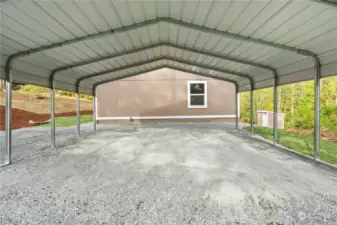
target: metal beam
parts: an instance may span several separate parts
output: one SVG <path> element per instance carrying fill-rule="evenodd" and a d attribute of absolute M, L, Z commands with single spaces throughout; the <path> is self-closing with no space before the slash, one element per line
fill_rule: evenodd
<path fill-rule="evenodd" d="M 337 1 L 335 0 L 336 1 L 332 0 L 313 0 L 311 1 L 318 2 L 319 3 L 328 5 L 333 7 L 337 7 Z"/>
<path fill-rule="evenodd" d="M 142 66 L 142 65 L 151 63 L 163 60 L 167 60 L 184 64 L 192 66 L 196 66 L 201 68 L 210 70 L 222 73 L 225 73 L 245 78 L 249 80 L 251 85 L 254 83 L 253 78 L 246 74 L 241 73 L 234 71 L 215 68 L 206 65 L 196 64 L 193 62 L 172 58 L 174 57 L 170 57 L 162 56 L 164 57 L 159 57 L 132 65 L 132 67 Z M 92 74 L 79 78 L 76 83 L 76 87 L 78 87 L 79 88 L 81 81 L 106 74 L 112 73 L 119 72 L 126 69 L 129 69 L 130 67 L 128 64 L 127 66 L 121 67 L 114 69 L 104 71 Z M 138 72 L 138 74 L 139 74 L 143 72 Z"/>
<path fill-rule="evenodd" d="M 232 83 L 235 85 L 237 85 L 236 81 L 220 77 L 216 76 L 213 76 L 205 73 L 199 72 L 194 71 L 189 69 L 183 69 L 176 66 L 168 65 L 160 65 L 162 66 L 157 66 L 146 70 L 134 73 L 127 74 L 123 76 L 116 78 L 109 79 L 101 82 L 95 83 L 93 86 L 93 90 L 97 90 L 95 89 L 100 85 L 110 82 L 122 79 L 129 77 L 135 76 L 143 73 L 147 73 L 150 72 L 164 68 L 167 68 L 183 72 L 190 73 L 202 76 L 211 78 L 228 82 Z"/>
<path fill-rule="evenodd" d="M 135 50 L 131 50 L 120 53 L 105 56 L 92 59 L 66 66 L 55 69 L 51 72 L 51 74 L 49 78 L 51 80 L 55 80 L 55 76 L 60 72 L 79 67 L 93 63 L 124 56 L 131 54 L 141 53 L 141 52 L 153 49 L 159 47 L 170 47 L 175 48 L 181 50 L 192 52 L 196 54 L 201 54 L 207 56 L 216 58 L 224 60 L 231 61 L 252 66 L 270 71 L 272 74 L 272 76 L 275 76 L 276 70 L 273 68 L 267 65 L 262 64 L 253 62 L 248 60 L 242 60 L 238 58 L 227 56 L 226 56 L 219 54 L 207 52 L 195 49 L 174 44 L 167 42 L 161 42 L 159 43 L 143 47 Z"/>
<path fill-rule="evenodd" d="M 77 89 L 76 96 L 76 118 L 77 132 L 77 136 L 80 137 L 80 94 L 78 90 Z"/>
<path fill-rule="evenodd" d="M 250 91 L 250 126 L 251 136 L 255 135 L 254 134 L 254 87 L 252 87 Z"/>
<path fill-rule="evenodd" d="M 106 36 L 111 34 L 120 33 L 140 28 L 145 27 L 163 22 L 180 26 L 199 31 L 230 38 L 232 39 L 259 44 L 292 52 L 306 56 L 312 57 L 315 62 L 317 71 L 321 70 L 320 66 L 320 62 L 316 54 L 312 52 L 306 50 L 280 44 L 263 40 L 232 33 L 202 26 L 185 22 L 183 21 L 173 19 L 171 18 L 163 17 L 145 21 L 131 25 L 109 30 L 77 38 L 56 43 L 32 49 L 25 51 L 18 52 L 8 57 L 5 67 L 5 77 L 7 80 L 10 76 L 10 72 L 12 63 L 15 58 L 26 56 L 35 53 L 60 47 L 71 44 Z M 319 128 L 319 124 L 315 119 L 315 124 L 316 133 Z M 319 110 L 315 110 L 316 114 L 319 114 Z M 317 72 L 317 76 L 320 76 L 320 72 Z M 318 146 L 316 142 L 315 147 Z M 318 150 L 316 148 L 315 152 Z"/>
<path fill-rule="evenodd" d="M 237 84 L 235 87 L 235 99 L 236 117 L 235 121 L 236 129 L 239 129 L 239 123 L 240 119 L 239 112 L 239 88 Z"/>
<path fill-rule="evenodd" d="M 273 143 L 275 146 L 278 142 L 278 79 L 274 79 L 273 90 L 273 124 Z"/>
<path fill-rule="evenodd" d="M 12 160 L 12 113 L 12 73 L 10 70 L 9 76 L 6 80 L 6 99 L 5 114 L 6 118 L 5 123 L 5 135 L 6 133 L 5 139 L 6 137 L 5 142 L 7 158 L 5 163 L 3 164 L 6 165 L 11 164 Z"/>
<path fill-rule="evenodd" d="M 56 137 L 55 126 L 55 84 L 56 83 L 52 82 L 52 87 L 50 89 L 50 118 L 51 124 L 50 122 L 51 134 L 51 147 L 55 148 L 56 146 L 56 140 L 55 135 Z"/>
<path fill-rule="evenodd" d="M 48 50 L 84 41 L 102 37 L 107 36 L 112 34 L 121 33 L 153 25 L 163 22 L 180 26 L 190 29 L 230 38 L 232 39 L 255 43 L 271 47 L 289 51 L 308 56 L 312 56 L 313 53 L 306 50 L 271 42 L 266 41 L 261 39 L 257 39 L 232 33 L 227 31 L 223 31 L 194 24 L 170 18 L 166 17 L 162 17 L 154 19 L 145 21 L 122 27 L 114 29 L 110 29 L 105 31 L 89 35 L 55 43 L 49 45 L 43 46 L 28 50 L 18 52 L 10 56 L 7 60 L 6 64 L 6 68 L 9 68 L 12 62 L 16 58 L 26 56 L 31 54 Z"/>
<path fill-rule="evenodd" d="M 315 83 L 315 87 L 314 104 L 314 159 L 317 160 L 320 158 L 320 98 L 321 78 L 321 67 L 320 62 L 318 59 L 316 62 L 316 69 L 317 67 L 316 75 L 314 83 Z"/>
<path fill-rule="evenodd" d="M 97 105 L 96 100 L 96 89 L 94 89 L 93 92 L 93 130 L 96 131 L 96 117 L 97 107 L 96 103 Z"/>

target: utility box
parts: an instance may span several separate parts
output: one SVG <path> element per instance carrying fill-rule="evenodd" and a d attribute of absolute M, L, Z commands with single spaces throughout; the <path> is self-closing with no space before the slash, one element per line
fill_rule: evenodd
<path fill-rule="evenodd" d="M 257 113 L 258 121 L 258 125 L 261 126 L 273 128 L 274 118 L 274 114 L 272 111 L 258 110 Z M 285 114 L 281 113 L 278 113 L 278 129 L 284 129 L 284 126 Z"/>

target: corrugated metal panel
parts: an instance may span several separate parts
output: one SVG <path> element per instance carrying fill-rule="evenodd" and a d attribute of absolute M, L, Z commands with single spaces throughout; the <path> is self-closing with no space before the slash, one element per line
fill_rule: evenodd
<path fill-rule="evenodd" d="M 175 19 L 180 20 L 182 16 L 182 13 L 184 9 L 186 6 L 186 1 L 171 1 L 170 4 L 170 17 Z"/>
<path fill-rule="evenodd" d="M 10 37 L 14 40 L 22 39 L 26 39 L 27 40 L 23 40 L 23 45 L 26 41 L 27 42 L 33 43 L 33 45 L 29 47 L 38 47 L 42 45 L 47 45 L 52 43 L 47 39 L 42 36 L 37 34 L 29 28 L 25 27 L 24 25 L 20 24 L 9 17 L 5 15 L 0 15 L 2 16 L 1 21 L 2 22 L 1 27 L 2 29 L 1 34 L 5 36 Z M 24 35 L 26 36 L 21 36 L 22 33 L 26 34 Z"/>
<path fill-rule="evenodd" d="M 315 73 L 312 59 L 295 53 L 255 43 L 238 40 L 196 29 L 193 24 L 228 31 L 313 51 L 322 59 L 322 76 L 329 76 L 337 72 L 337 8 L 310 1 L 180 1 L 68 1 L 64 2 L 18 1 L 9 0 L 0 5 L 6 9 L 2 10 L 1 31 L 1 65 L 3 66 L 8 55 L 37 47 L 70 39 L 146 21 L 161 17 L 167 17 L 191 23 L 191 27 L 179 26 L 177 21 L 172 23 L 167 20 L 123 32 L 113 33 L 104 37 L 88 40 L 30 55 L 14 62 L 15 80 L 27 81 L 46 86 L 51 70 L 76 63 L 112 54 L 121 53 L 164 41 L 191 48 L 257 62 L 277 68 L 281 76 L 281 84 L 312 79 Z M 179 59 L 187 60 L 191 63 L 202 64 L 221 69 L 229 69 L 256 76 L 257 88 L 271 86 L 272 74 L 256 67 L 189 52 L 170 47 L 163 46 L 109 60 L 93 63 L 64 72 L 56 78 L 65 89 L 73 90 L 72 84 L 81 76 L 113 68 L 130 65 L 130 69 L 124 71 L 139 72 L 165 63 L 206 72 L 210 74 L 218 74 L 214 71 L 171 61 L 158 61 L 138 67 L 132 67 L 132 64 L 167 55 Z M 238 79 L 234 75 L 222 74 L 227 77 Z M 247 89 L 247 83 L 243 83 L 241 90 Z"/>
<path fill-rule="evenodd" d="M 270 1 L 253 1 L 255 2 L 251 2 L 241 14 L 241 16 L 232 24 L 230 28 L 228 28 L 228 31 L 234 33 L 240 33 L 244 28 L 248 26 L 248 24 L 262 12 L 262 10 L 270 4 Z"/>
<path fill-rule="evenodd" d="M 122 22 L 122 25 L 127 26 L 125 25 L 129 25 L 133 23 L 132 18 L 130 15 L 130 12 L 126 4 L 126 2 L 122 1 L 111 1 L 114 7 L 115 11 L 115 12 L 118 16 Z"/>
<path fill-rule="evenodd" d="M 64 63 L 62 62 L 57 59 L 48 57 L 47 55 L 40 53 L 36 53 L 38 54 L 31 55 L 24 58 L 24 62 L 25 61 L 38 67 L 41 67 L 47 70 L 52 70 L 55 68 L 64 66 Z"/>
<path fill-rule="evenodd" d="M 34 3 L 47 13 L 53 18 L 57 18 L 57 21 L 68 30 L 72 32 L 75 36 L 80 37 L 85 35 L 86 34 L 84 30 L 79 26 L 77 24 L 74 20 L 70 17 L 57 5 L 56 1 L 34 1 Z"/>
<path fill-rule="evenodd" d="M 326 77 L 331 76 L 333 76 L 337 74 L 337 62 L 332 62 L 334 63 L 327 64 L 322 67 L 322 76 Z"/>
<path fill-rule="evenodd" d="M 303 10 L 299 11 L 299 13 L 296 13 L 293 18 L 288 18 L 287 21 L 282 24 L 280 23 L 279 22 L 280 26 L 276 26 L 274 27 L 272 32 L 268 31 L 264 31 L 269 33 L 268 35 L 264 37 L 266 40 L 270 41 L 274 41 L 276 40 L 285 34 L 297 29 L 299 27 L 306 23 L 310 18 L 314 18 L 319 15 L 326 12 L 329 7 L 322 4 L 314 4 L 316 5 L 311 5 Z"/>
<path fill-rule="evenodd" d="M 210 11 L 214 1 L 200 1 L 196 4 L 198 4 L 198 6 L 195 11 L 194 14 L 194 19 L 192 22 L 195 24 L 204 26 L 210 14 Z"/>
<path fill-rule="evenodd" d="M 285 0 L 287 1 L 270 1 L 269 4 L 264 7 L 263 10 L 258 13 L 251 22 L 246 25 L 244 29 L 240 32 L 240 34 L 246 36 L 250 36 L 258 29 L 262 26 L 263 26 L 265 22 L 271 19 L 277 15 L 277 13 L 287 6 L 290 2 L 290 0 Z"/>
<path fill-rule="evenodd" d="M 8 4 L 3 12 L 5 14 L 12 19 L 21 24 L 31 29 L 39 35 L 53 42 L 57 42 L 60 41 L 60 36 L 59 36 L 49 28 L 45 26 L 45 25 L 41 22 L 46 21 L 44 17 L 37 20 L 33 18 L 32 18 L 30 14 L 23 11 L 25 7 L 24 3 L 29 1 L 22 1 L 18 3 L 15 6 L 11 4 Z M 48 27 L 52 27 L 51 25 Z M 33 14 L 35 13 L 34 11 Z"/>
<path fill-rule="evenodd" d="M 300 45 L 301 48 L 305 49 L 309 49 L 317 54 L 319 54 L 323 52 L 328 51 L 332 49 L 337 48 L 337 43 L 336 39 L 337 35 L 337 18 L 336 20 L 336 25 L 334 29 L 325 33 L 317 38 L 306 42 Z"/>
<path fill-rule="evenodd" d="M 319 27 L 308 32 L 304 35 L 298 37 L 292 40 L 288 43 L 286 44 L 296 46 L 300 46 L 309 41 L 319 37 L 323 34 L 327 32 L 329 32 L 335 29 L 336 29 L 336 27 L 337 19 L 335 19 Z M 315 45 L 318 46 L 320 45 Z M 337 14 L 337 11 L 336 12 Z"/>
<path fill-rule="evenodd" d="M 28 84 L 36 85 L 40 86 L 47 87 L 49 86 L 49 82 L 47 78 L 46 77 L 44 78 L 40 76 L 34 75 L 36 74 L 31 74 L 27 72 L 17 71 L 19 70 L 13 70 L 13 79 L 12 77 L 13 82 Z"/>
<path fill-rule="evenodd" d="M 8 49 L 12 49 L 16 51 L 16 52 L 20 51 L 24 51 L 28 49 L 26 46 L 16 41 L 5 36 L 1 34 L 1 45 L 7 47 Z"/>
<path fill-rule="evenodd" d="M 119 16 L 113 6 L 112 2 L 110 1 L 95 1 L 93 5 L 93 7 L 95 7 L 100 15 L 101 15 L 111 29 L 120 27 L 124 24 L 122 24 L 120 18 L 119 20 Z"/>
<path fill-rule="evenodd" d="M 296 16 L 302 12 L 306 10 L 307 10 L 310 5 L 310 3 L 306 3 L 305 1 L 293 1 L 282 10 L 278 11 L 278 12 L 275 16 L 271 18 L 261 27 L 252 35 L 251 36 L 258 39 L 262 39 L 266 37 L 268 35 L 272 33 L 284 24 L 290 21 L 293 21 Z"/>
<path fill-rule="evenodd" d="M 317 28 L 322 26 L 327 23 L 336 19 L 336 9 L 333 8 L 329 8 L 329 10 L 320 14 L 317 16 L 313 16 L 300 26 L 296 27 L 296 29 L 285 32 L 282 37 L 278 38 L 276 41 L 282 44 L 286 44 L 288 43 L 295 38 L 306 35 L 309 32 Z"/>
<path fill-rule="evenodd" d="M 337 48 L 334 49 L 326 52 L 325 52 L 319 55 L 321 61 L 323 65 L 326 64 L 336 61 L 335 62 L 337 61 Z"/>
<path fill-rule="evenodd" d="M 223 30 L 227 30 L 231 28 L 234 23 L 238 20 L 240 16 L 245 16 L 241 14 L 243 13 L 243 11 L 249 6 L 250 2 L 251 1 L 233 1 L 229 7 L 228 6 L 227 10 L 222 18 L 221 24 L 220 21 L 215 19 L 213 23 L 218 23 L 218 29 Z M 216 15 L 216 14 L 212 16 L 215 17 Z"/>
<path fill-rule="evenodd" d="M 313 69 L 309 69 L 300 71 L 294 73 L 281 76 L 280 75 L 279 81 L 281 85 L 286 84 L 288 84 L 296 82 L 311 80 L 315 78 L 315 70 Z"/>
<path fill-rule="evenodd" d="M 266 79 L 262 81 L 255 83 L 255 87 L 256 89 L 260 89 L 267 88 L 272 86 L 274 82 L 273 79 L 269 79 L 271 78 L 267 79 Z"/>
<path fill-rule="evenodd" d="M 6 55 L 0 54 L 0 66 L 5 66 L 8 56 Z"/>

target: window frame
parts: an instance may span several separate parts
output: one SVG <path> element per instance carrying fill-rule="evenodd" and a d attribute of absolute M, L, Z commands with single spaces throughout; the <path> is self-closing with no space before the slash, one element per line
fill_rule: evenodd
<path fill-rule="evenodd" d="M 187 92 L 188 104 L 188 108 L 208 108 L 208 94 L 207 81 L 198 80 L 194 80 L 192 81 L 188 81 L 187 84 Z M 204 94 L 191 94 L 190 85 L 193 84 L 204 84 Z M 204 96 L 204 105 L 191 105 L 191 96 Z"/>

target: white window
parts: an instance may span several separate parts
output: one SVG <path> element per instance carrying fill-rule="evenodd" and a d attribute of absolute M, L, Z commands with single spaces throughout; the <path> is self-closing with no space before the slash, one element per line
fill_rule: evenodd
<path fill-rule="evenodd" d="M 207 108 L 207 82 L 205 81 L 188 81 L 188 108 Z"/>

